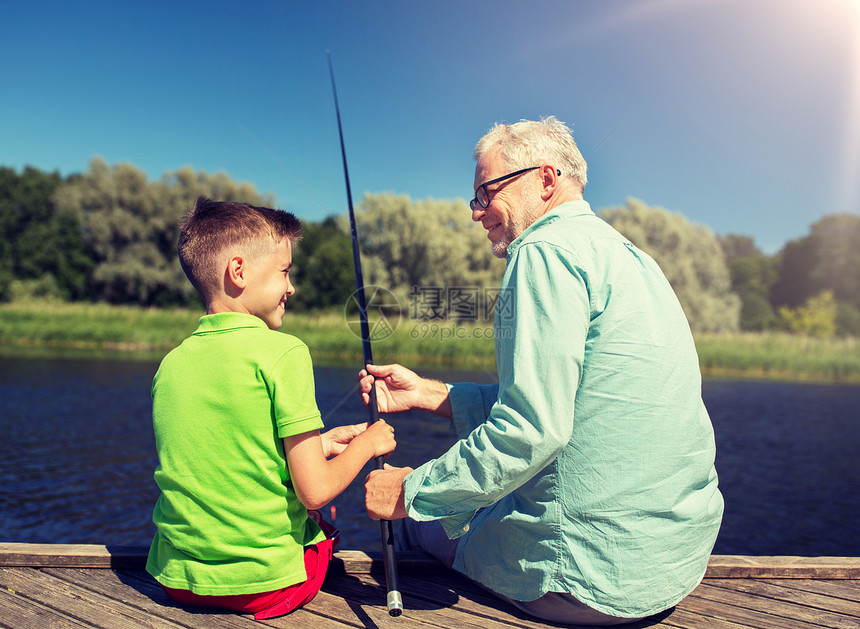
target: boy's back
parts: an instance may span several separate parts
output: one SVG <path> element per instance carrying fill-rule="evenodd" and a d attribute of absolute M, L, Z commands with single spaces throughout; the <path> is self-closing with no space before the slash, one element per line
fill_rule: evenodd
<path fill-rule="evenodd" d="M 333 526 L 309 520 L 308 509 L 319 509 L 343 491 L 371 458 L 389 454 L 396 445 L 392 428 L 382 421 L 336 427 L 321 434 L 322 422 L 315 400 L 310 352 L 297 338 L 279 333 L 288 298 L 296 292 L 290 279 L 293 243 L 301 237 L 300 221 L 286 212 L 234 202 L 217 202 L 200 196 L 181 224 L 177 249 L 183 270 L 207 304 L 197 332 L 164 359 L 153 382 L 153 421 L 160 464 L 154 476 L 162 492 L 152 515 L 157 528 L 146 567 L 174 600 L 191 605 L 233 609 L 264 618 L 284 614 L 314 598 L 323 582 L 335 541 Z"/>
<path fill-rule="evenodd" d="M 153 419 L 160 464 L 154 475 L 162 491 L 153 516 L 159 530 L 153 542 L 148 566 L 168 588 L 190 589 L 190 582 L 198 594 L 237 594 L 274 589 L 305 579 L 301 549 L 324 538 L 318 526 L 309 519 L 291 484 L 281 437 L 319 429 L 323 425 L 316 405 L 310 355 L 304 343 L 292 336 L 269 330 L 260 318 L 236 312 L 203 316 L 197 331 L 164 359 L 153 383 Z"/>

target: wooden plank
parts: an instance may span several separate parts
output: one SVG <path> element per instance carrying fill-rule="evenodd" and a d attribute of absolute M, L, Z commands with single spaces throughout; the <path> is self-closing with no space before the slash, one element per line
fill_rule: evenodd
<path fill-rule="evenodd" d="M 543 622 L 526 614 L 505 602 L 453 571 L 449 575 L 439 579 L 430 580 L 412 576 L 401 576 L 400 582 L 405 606 L 404 614 L 417 615 L 422 619 L 440 623 L 444 627 L 479 627 L 487 629 L 505 627 L 514 627 L 526 629 L 544 629 L 557 626 Z M 371 576 L 360 575 L 354 587 L 377 588 L 377 601 L 382 601 L 385 593 L 383 582 Z M 628 629 L 637 629 L 641 627 L 674 626 L 661 617 L 624 625 Z"/>
<path fill-rule="evenodd" d="M 696 590 L 678 604 L 678 608 L 712 618 L 749 625 L 758 629 L 821 629 L 820 625 L 783 617 L 776 617 L 770 613 L 761 612 L 754 609 L 742 608 L 721 599 L 710 598 L 706 596 L 698 596 Z"/>
<path fill-rule="evenodd" d="M 0 542 L 0 567 L 42 567 L 119 568 L 142 569 L 145 564 L 148 549 L 140 547 L 82 544 L 37 544 Z"/>
<path fill-rule="evenodd" d="M 377 626 L 381 629 L 390 629 L 402 627 L 427 629 L 429 625 L 409 618 L 393 618 L 389 616 L 385 604 L 367 605 L 366 597 L 362 600 L 354 600 L 343 595 L 339 581 L 355 579 L 349 575 L 333 575 L 327 578 L 322 590 L 308 605 L 285 616 L 274 619 L 255 621 L 249 620 L 255 627 L 261 624 L 281 628 L 341 628 L 354 627 L 361 628 Z M 127 581 L 138 579 L 142 582 L 139 587 L 143 590 L 148 588 L 148 592 L 156 599 L 175 610 L 181 609 L 166 597 L 152 577 L 144 572 L 129 572 L 121 571 L 120 575 Z M 227 613 L 222 616 L 229 623 L 225 626 L 236 626 L 234 620 L 232 625 L 229 620 L 241 617 Z M 249 615 L 240 618 L 251 619 Z"/>
<path fill-rule="evenodd" d="M 715 555 L 710 558 L 705 578 L 793 578 L 810 579 L 814 578 L 833 579 L 860 579 L 860 557 L 804 557 L 782 556 L 745 556 Z"/>
<path fill-rule="evenodd" d="M 42 570 L 58 577 L 98 591 L 145 611 L 156 618 L 165 618 L 189 627 L 201 628 L 258 627 L 262 624 L 280 628 L 302 628 L 339 629 L 349 627 L 407 628 L 412 627 L 424 629 L 439 625 L 413 617 L 392 618 L 388 615 L 385 600 L 367 603 L 368 591 L 364 590 L 357 592 L 360 596 L 353 596 L 353 591 L 340 585 L 338 581 L 355 579 L 348 575 L 334 575 L 327 579 L 323 591 L 308 605 L 284 617 L 256 622 L 252 617 L 229 613 L 219 614 L 176 605 L 164 593 L 151 576 L 141 571 L 114 571 L 99 569 L 80 569 L 52 568 Z"/>
<path fill-rule="evenodd" d="M 183 626 L 198 629 L 258 628 L 262 624 L 281 620 L 257 621 L 250 615 L 180 606 L 172 601 L 150 575 L 141 571 L 115 571 L 100 569 L 64 569 L 50 568 L 43 571 L 70 582 L 105 594 L 123 603 L 141 610 L 153 618 L 166 620 Z M 287 616 L 289 622 L 273 625 L 280 627 L 319 627 L 323 629 L 345 629 L 348 625 L 317 616 L 304 610 L 298 610 Z"/>
<path fill-rule="evenodd" d="M 801 604 L 807 607 L 848 615 L 860 618 L 860 607 L 854 602 L 813 592 L 771 584 L 761 580 L 744 580 L 737 583 L 730 580 L 710 580 L 710 584 L 719 587 L 725 587 L 738 591 L 778 600 Z"/>
<path fill-rule="evenodd" d="M 363 596 L 353 597 L 344 589 L 344 583 L 352 581 L 354 577 L 347 575 L 335 575 L 327 577 L 322 589 L 318 595 L 305 607 L 309 612 L 340 622 L 361 627 L 378 627 L 382 629 L 394 629 L 401 626 L 417 629 L 427 629 L 427 625 L 419 622 L 413 616 L 401 616 L 397 618 L 392 617 L 388 614 L 387 605 L 385 601 L 380 604 L 375 601 L 370 601 L 366 591 Z M 311 627 L 315 625 L 304 625 L 304 627 Z"/>
<path fill-rule="evenodd" d="M 335 553 L 329 572 L 336 573 L 363 574 L 384 574 L 384 564 L 381 553 L 369 554 L 363 551 L 351 550 L 340 550 Z M 431 574 L 448 571 L 438 560 L 423 552 L 398 552 L 396 557 L 398 568 L 402 571 L 407 571 L 412 574 Z"/>
<path fill-rule="evenodd" d="M 797 600 L 802 592 L 793 591 L 790 596 L 775 597 L 756 592 L 753 586 L 758 582 L 754 580 L 732 579 L 719 581 L 719 585 L 715 584 L 716 580 L 709 580 L 698 587 L 695 591 L 695 596 L 736 606 L 741 609 L 752 610 L 776 617 L 801 621 L 834 629 L 858 629 L 860 625 L 855 618 L 808 606 Z"/>
<path fill-rule="evenodd" d="M 513 625 L 496 621 L 486 622 L 486 619 L 466 613 L 456 607 L 457 596 L 440 583 L 451 585 L 451 580 L 445 577 L 432 580 L 436 584 L 433 597 L 429 600 L 416 595 L 412 584 L 415 577 L 400 577 L 400 589 L 404 602 L 403 617 L 414 619 L 431 626 L 442 627 L 456 627 L 466 629 L 502 629 Z M 361 599 L 370 607 L 384 607 L 386 603 L 386 588 L 384 580 L 373 575 L 351 575 L 350 580 L 345 579 L 336 585 L 336 592 L 348 599 Z M 462 577 L 452 572 L 453 581 L 465 581 Z"/>
<path fill-rule="evenodd" d="M 148 547 L 83 544 L 39 544 L 0 542 L 0 567 L 57 567 L 80 568 L 106 568 L 135 570 L 144 569 L 148 552 Z M 360 574 L 383 573 L 384 567 L 381 554 L 371 554 L 355 550 L 341 550 L 336 553 L 330 569 L 332 572 Z M 427 554 L 419 552 L 398 553 L 398 566 L 402 566 L 413 573 L 423 573 L 434 572 L 444 568 L 439 562 Z"/>
<path fill-rule="evenodd" d="M 345 574 L 339 575 L 327 576 L 321 592 L 304 608 L 310 612 L 340 622 L 361 627 L 378 627 L 382 629 L 396 629 L 400 627 L 415 629 L 426 629 L 439 626 L 425 621 L 408 612 L 396 618 L 389 616 L 384 595 L 381 601 L 374 598 L 373 593 L 364 588 L 356 596 L 350 585 L 357 577 Z M 315 627 L 311 625 L 294 625 L 305 627 Z"/>
<path fill-rule="evenodd" d="M 844 599 L 850 601 L 860 604 L 860 580 L 817 580 L 776 579 L 774 580 L 763 580 L 763 582 L 790 588 L 800 589 L 804 591 L 815 592 L 826 596 Z"/>
<path fill-rule="evenodd" d="M 59 567 L 99 567 L 119 569 L 141 569 L 144 565 L 148 551 L 146 547 L 75 544 L 33 544 L 0 542 L 0 566 Z M 793 578 L 860 579 L 860 558 L 852 557 L 734 556 L 730 555 L 715 555 L 710 558 L 706 578 Z M 351 550 L 341 550 L 335 554 L 332 570 L 356 574 L 382 573 L 383 566 L 380 554 Z M 439 563 L 424 553 L 398 553 L 398 565 L 415 573 L 433 573 L 440 569 Z"/>
<path fill-rule="evenodd" d="M 520 627 L 531 629 L 538 629 L 546 624 L 527 616 L 515 608 L 476 586 L 452 570 L 450 575 L 446 575 L 443 579 L 430 580 L 412 576 L 401 576 L 401 587 L 405 605 L 421 609 L 446 609 L 455 615 L 470 615 L 478 625 L 490 627 L 492 622 L 501 622 L 503 626 Z"/>
<path fill-rule="evenodd" d="M 665 627 L 672 627 L 680 629 L 750 629 L 751 625 L 745 623 L 739 624 L 731 621 L 700 614 L 680 607 L 676 607 L 671 614 L 661 621 L 656 625 L 650 624 L 648 620 L 643 621 L 634 625 L 621 625 L 624 629 L 628 629 L 632 627 L 650 627 L 654 626 Z"/>
<path fill-rule="evenodd" d="M 397 620 L 387 616 L 381 556 L 357 551 L 338 551 L 322 593 L 308 606 L 285 617 L 262 622 L 234 614 L 202 613 L 173 606 L 157 585 L 142 569 L 148 549 L 140 547 L 0 543 L 0 566 L 60 566 L 38 571 L 22 569 L 24 576 L 13 579 L 0 570 L 4 580 L 29 586 L 29 598 L 0 587 L 0 627 L 8 614 L 21 612 L 33 628 L 47 626 L 46 616 L 57 616 L 59 626 L 77 626 L 59 604 L 68 600 L 69 586 L 76 595 L 74 611 L 111 608 L 120 610 L 127 623 L 139 623 L 146 617 L 166 627 L 231 627 L 235 626 L 310 627 L 439 627 L 461 626 L 476 629 L 500 629 L 502 625 L 536 629 L 546 626 L 497 600 L 480 588 L 422 553 L 401 554 L 398 558 L 406 613 Z M 704 583 L 669 615 L 642 626 L 683 627 L 746 627 L 807 629 L 811 626 L 860 628 L 860 559 L 849 557 L 775 557 L 713 556 Z M 40 572 L 71 584 L 52 593 L 35 593 L 46 577 L 33 576 Z M 121 574 L 104 568 L 123 568 Z M 86 570 L 73 570 L 69 566 L 83 566 Z"/>
<path fill-rule="evenodd" d="M 528 618 L 455 573 L 444 579 L 427 579 L 415 574 L 401 578 L 407 611 L 397 620 L 386 615 L 384 580 L 374 575 L 332 575 L 321 593 L 308 607 L 284 617 L 267 621 L 253 621 L 250 616 L 206 612 L 174 606 L 151 577 L 142 571 L 116 571 L 101 569 L 0 569 L 0 626 L 4 626 L 3 618 L 15 617 L 14 628 L 71 627 L 89 626 L 120 627 L 136 626 L 221 628 L 265 625 L 276 628 L 319 627 L 334 629 L 349 627 L 409 628 L 422 629 L 461 627 L 465 629 L 500 629 L 504 627 L 542 628 L 548 625 Z M 842 579 L 833 583 L 843 596 L 837 598 L 835 607 L 844 613 L 835 613 L 825 587 L 821 592 L 804 592 L 803 581 L 786 580 L 787 584 L 735 579 L 708 579 L 667 617 L 628 625 L 629 629 L 640 627 L 672 627 L 678 629 L 750 629 L 808 629 L 824 627 L 860 627 L 856 597 L 860 584 Z M 62 603 L 69 613 L 88 624 L 82 625 L 57 608 Z M 24 576 L 10 577 L 11 572 Z"/>
<path fill-rule="evenodd" d="M 165 629 L 181 629 L 185 626 L 164 620 L 154 623 L 150 615 L 97 592 L 80 587 L 34 569 L 20 569 L 0 568 L 0 586 L 13 591 L 20 597 L 86 624 L 104 629 L 126 629 L 130 626 L 147 625 Z"/>
<path fill-rule="evenodd" d="M 464 629 L 505 629 L 516 626 L 524 626 L 516 623 L 503 612 L 491 609 L 492 614 L 484 615 L 475 615 L 458 603 L 461 599 L 448 588 L 438 586 L 433 590 L 439 596 L 421 597 L 415 595 L 415 590 L 412 586 L 412 578 L 401 579 L 401 592 L 404 598 L 404 616 L 417 619 L 441 627 L 456 627 Z M 362 598 L 371 606 L 384 606 L 386 599 L 386 589 L 384 585 L 375 580 L 373 576 L 364 575 L 359 579 L 354 579 L 350 582 L 340 584 L 337 591 L 347 598 Z"/>
<path fill-rule="evenodd" d="M 526 629 L 539 629 L 551 626 L 539 620 L 526 615 L 518 609 L 499 599 L 484 589 L 459 575 L 454 574 L 460 579 L 451 582 L 447 587 L 450 591 L 446 598 L 444 591 L 441 595 L 438 590 L 444 586 L 439 583 L 417 578 L 407 577 L 401 578 L 404 601 L 413 597 L 431 601 L 442 602 L 451 605 L 452 609 L 482 617 L 486 619 L 501 619 L 506 626 L 519 627 Z M 697 615 L 686 611 L 668 610 L 638 622 L 623 625 L 627 629 L 636 629 L 643 627 L 665 626 L 670 627 L 704 627 L 703 620 Z"/>
<path fill-rule="evenodd" d="M 83 569 L 47 568 L 40 571 L 69 583 L 101 593 L 125 605 L 134 607 L 149 615 L 155 623 L 161 620 L 168 621 L 180 626 L 204 629 L 226 629 L 233 627 L 252 629 L 257 624 L 249 617 L 215 614 L 202 614 L 185 610 L 175 605 L 155 582 L 148 583 L 135 578 L 127 574 L 104 569 Z"/>
<path fill-rule="evenodd" d="M 23 598 L 4 588 L 0 588 L 0 627 L 7 629 L 44 629 L 48 627 L 55 629 L 81 629 L 87 626 L 68 617 Z"/>

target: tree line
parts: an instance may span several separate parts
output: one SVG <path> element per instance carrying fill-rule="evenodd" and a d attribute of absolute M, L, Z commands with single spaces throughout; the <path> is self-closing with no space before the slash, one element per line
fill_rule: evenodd
<path fill-rule="evenodd" d="M 275 207 L 274 198 L 257 193 L 253 184 L 234 181 L 225 173 L 209 174 L 186 167 L 153 180 L 127 162 L 111 166 L 97 157 L 85 172 L 64 177 L 28 166 L 20 172 L 0 166 L 0 301 L 41 298 L 161 307 L 198 307 L 202 304 L 179 268 L 175 247 L 179 221 L 198 195 Z M 732 234 L 722 237 L 674 212 L 630 198 L 622 206 L 598 210 L 598 214 L 659 263 L 680 299 L 694 332 L 714 332 L 782 330 L 821 336 L 860 335 L 860 216 L 833 213 L 812 224 L 808 236 L 789 242 L 775 255 L 764 255 L 750 236 Z M 504 271 L 504 262 L 491 257 L 484 232 L 473 224 L 464 200 L 417 200 L 391 194 L 366 195 L 356 207 L 366 285 L 378 285 L 392 292 L 402 309 L 417 318 L 463 318 L 465 313 L 486 317 L 485 309 L 463 310 L 462 295 L 489 300 Z M 290 304 L 297 312 L 344 307 L 354 290 L 351 244 L 346 217 L 333 216 L 320 221 L 304 221 L 304 236 L 294 251 L 294 283 L 298 289 Z"/>

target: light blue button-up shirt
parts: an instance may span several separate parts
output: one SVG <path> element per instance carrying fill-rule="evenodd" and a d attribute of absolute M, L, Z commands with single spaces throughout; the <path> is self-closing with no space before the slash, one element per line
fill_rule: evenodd
<path fill-rule="evenodd" d="M 450 538 L 460 537 L 454 568 L 493 590 L 516 600 L 531 601 L 548 592 L 567 592 L 598 611 L 626 618 L 661 612 L 686 596 L 702 579 L 720 524 L 724 503 L 717 487 L 713 430 L 701 397 L 701 379 L 692 335 L 679 302 L 656 262 L 595 215 L 585 201 L 564 203 L 539 219 L 510 245 L 494 326 L 499 385 L 449 384 L 454 424 L 461 439 L 440 457 L 426 463 L 407 476 L 404 483 L 408 515 L 418 521 L 439 519 Z"/>

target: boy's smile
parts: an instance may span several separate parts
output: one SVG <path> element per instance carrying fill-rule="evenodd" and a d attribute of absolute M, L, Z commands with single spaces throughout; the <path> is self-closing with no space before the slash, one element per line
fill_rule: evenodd
<path fill-rule="evenodd" d="M 277 244 L 273 251 L 257 262 L 252 262 L 246 267 L 245 274 L 246 284 L 240 299 L 248 313 L 256 316 L 264 321 L 270 329 L 275 330 L 281 327 L 287 298 L 296 292 L 290 281 L 289 273 L 292 263 L 291 242 L 287 237 Z"/>

